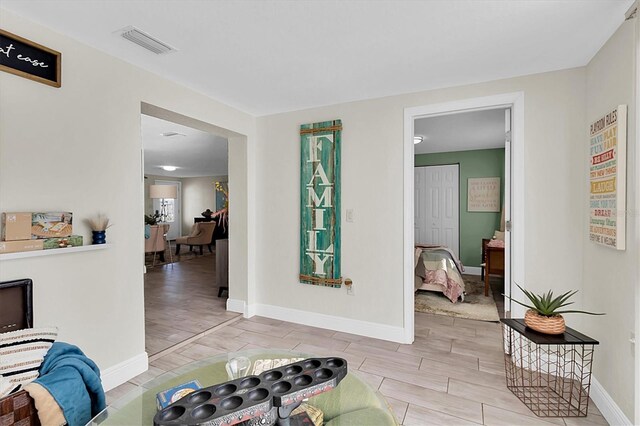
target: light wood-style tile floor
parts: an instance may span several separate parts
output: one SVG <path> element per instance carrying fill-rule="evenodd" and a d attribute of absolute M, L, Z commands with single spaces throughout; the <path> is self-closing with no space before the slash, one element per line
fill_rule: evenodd
<path fill-rule="evenodd" d="M 145 346 L 148 354 L 153 355 L 239 316 L 239 314 L 226 311 L 226 291 L 219 299 L 215 273 L 215 254 L 198 255 L 183 248 L 184 253 L 178 257 L 179 262 L 147 268 L 144 281 L 145 297 Z"/>
<path fill-rule="evenodd" d="M 406 345 L 259 317 L 238 320 L 151 362 L 149 371 L 107 393 L 108 403 L 113 401 L 142 382 L 194 360 L 230 351 L 261 347 L 266 348 L 289 349 L 325 356 L 333 355 L 348 359 L 350 371 L 354 371 L 382 393 L 400 422 L 405 425 L 470 425 L 474 424 L 495 425 L 607 425 L 594 403 L 590 403 L 588 418 L 537 418 L 506 388 L 501 343 L 501 330 L 498 324 L 416 313 L 416 341 L 411 345 Z"/>

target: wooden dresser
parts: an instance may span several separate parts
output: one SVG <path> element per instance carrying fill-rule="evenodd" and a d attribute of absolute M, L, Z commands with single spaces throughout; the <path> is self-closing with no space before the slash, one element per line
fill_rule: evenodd
<path fill-rule="evenodd" d="M 489 277 L 491 274 L 500 276 L 504 277 L 504 247 L 492 247 L 487 245 L 485 255 L 485 264 L 486 262 L 484 278 L 485 282 L 485 296 L 488 296 L 489 288 Z"/>

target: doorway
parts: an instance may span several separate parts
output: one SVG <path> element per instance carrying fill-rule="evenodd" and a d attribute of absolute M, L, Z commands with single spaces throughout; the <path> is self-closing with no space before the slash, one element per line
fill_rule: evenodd
<path fill-rule="evenodd" d="M 524 94 L 520 92 L 409 108 L 405 108 L 404 119 L 404 285 L 404 321 L 405 343 L 411 343 L 414 339 L 414 291 L 415 265 L 414 261 L 415 241 L 414 209 L 416 199 L 414 168 L 414 152 L 415 120 L 426 117 L 433 117 L 500 108 L 510 110 L 508 123 L 511 127 L 505 131 L 505 170 L 513 171 L 513 175 L 505 174 L 505 198 L 504 202 L 505 230 L 505 300 L 504 307 L 506 316 L 520 316 L 524 314 L 523 309 L 516 305 L 512 305 L 508 296 L 518 299 L 522 296 L 514 283 L 523 284 L 524 268 L 524 136 L 523 128 L 524 120 Z"/>
<path fill-rule="evenodd" d="M 234 291 L 218 272 L 229 269 L 228 239 L 234 235 L 229 226 L 227 211 L 220 212 L 216 204 L 217 183 L 233 183 L 229 176 L 229 137 L 224 132 L 200 122 L 185 120 L 181 116 L 154 108 L 143 108 L 141 116 L 142 140 L 142 161 L 145 178 L 144 194 L 146 219 L 150 221 L 158 216 L 158 224 L 148 223 L 149 233 L 145 228 L 145 252 L 150 241 L 154 253 L 159 250 L 153 238 L 153 227 L 169 225 L 169 230 L 160 243 L 161 258 L 153 257 L 154 262 L 146 270 L 144 281 L 145 325 L 145 349 L 152 360 L 174 351 L 181 355 L 189 356 L 186 346 L 209 331 L 237 318 L 240 314 L 227 311 L 227 296 Z M 173 187 L 175 191 L 153 192 L 157 188 Z M 180 237 L 189 234 L 186 244 Z M 227 290 L 226 295 L 221 292 L 222 286 Z M 170 196 L 157 199 L 166 193 Z M 178 242 L 183 246 L 178 250 Z"/>
<path fill-rule="evenodd" d="M 459 164 L 437 166 L 415 166 L 415 244 L 428 245 L 440 245 L 450 248 L 458 258 L 459 256 Z"/>

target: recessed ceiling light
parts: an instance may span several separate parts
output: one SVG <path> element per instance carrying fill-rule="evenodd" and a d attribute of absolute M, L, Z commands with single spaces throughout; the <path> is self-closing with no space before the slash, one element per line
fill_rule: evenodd
<path fill-rule="evenodd" d="M 187 135 L 176 132 L 171 131 L 169 132 L 165 132 L 160 134 L 161 136 L 166 137 L 181 136 L 185 137 Z"/>
<path fill-rule="evenodd" d="M 414 144 L 418 144 L 422 142 L 424 139 L 424 137 L 422 136 L 414 136 L 413 140 L 414 142 Z"/>
<path fill-rule="evenodd" d="M 166 165 L 168 166 L 161 166 L 162 169 L 166 171 L 174 171 L 178 168 L 175 166 L 170 166 Z"/>

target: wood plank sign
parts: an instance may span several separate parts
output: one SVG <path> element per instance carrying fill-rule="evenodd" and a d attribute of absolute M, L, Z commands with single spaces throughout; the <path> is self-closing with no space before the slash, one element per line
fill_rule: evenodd
<path fill-rule="evenodd" d="M 21 37 L 0 29 L 0 70 L 49 85 L 55 87 L 61 87 L 61 53 Z"/>
<path fill-rule="evenodd" d="M 627 105 L 620 105 L 597 120 L 590 125 L 590 209 L 589 232 L 590 240 L 596 243 L 620 250 L 625 250 L 626 204 L 626 155 L 627 133 Z"/>
<path fill-rule="evenodd" d="M 500 200 L 501 186 L 500 177 L 484 177 L 482 178 L 468 178 L 468 187 L 467 212 L 501 212 Z"/>
<path fill-rule="evenodd" d="M 300 282 L 304 283 L 334 287 L 340 287 L 342 283 L 340 257 L 341 248 L 340 241 L 340 178 L 341 156 L 341 133 L 342 127 L 340 119 L 331 121 L 302 125 L 300 130 L 301 140 L 301 200 L 300 204 L 301 214 L 300 242 Z"/>

